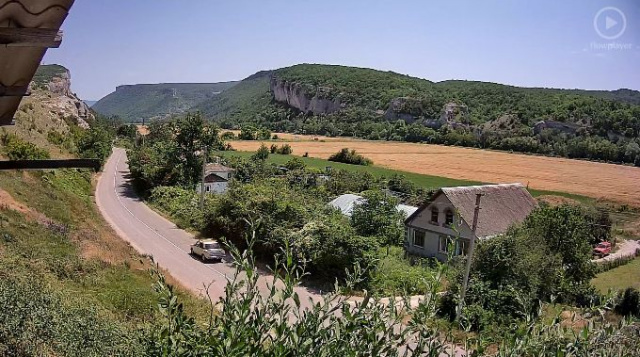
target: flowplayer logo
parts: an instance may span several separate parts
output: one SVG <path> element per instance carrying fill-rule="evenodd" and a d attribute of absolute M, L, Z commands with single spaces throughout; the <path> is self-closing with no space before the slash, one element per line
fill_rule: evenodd
<path fill-rule="evenodd" d="M 627 23 L 625 15 L 621 10 L 615 7 L 606 7 L 599 10 L 594 17 L 594 28 L 597 34 L 602 38 L 606 40 L 614 40 L 623 35 L 626 29 Z"/>

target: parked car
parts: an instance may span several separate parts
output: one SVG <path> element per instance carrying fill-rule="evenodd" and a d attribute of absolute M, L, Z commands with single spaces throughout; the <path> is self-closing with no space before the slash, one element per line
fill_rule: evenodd
<path fill-rule="evenodd" d="M 199 257 L 203 261 L 221 261 L 226 256 L 225 252 L 217 241 L 213 240 L 200 240 L 191 246 L 191 254 Z"/>
<path fill-rule="evenodd" d="M 601 258 L 606 256 L 610 254 L 612 249 L 611 244 L 610 242 L 600 242 L 593 250 L 593 255 Z"/>

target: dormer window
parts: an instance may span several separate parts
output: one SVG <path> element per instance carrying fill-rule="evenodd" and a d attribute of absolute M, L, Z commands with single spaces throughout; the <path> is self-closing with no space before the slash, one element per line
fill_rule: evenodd
<path fill-rule="evenodd" d="M 445 226 L 452 226 L 454 221 L 454 214 L 452 210 L 448 209 L 445 212 Z"/>
<path fill-rule="evenodd" d="M 432 207 L 431 210 L 431 223 L 433 224 L 437 224 L 439 219 L 439 212 L 437 208 L 436 207 Z"/>

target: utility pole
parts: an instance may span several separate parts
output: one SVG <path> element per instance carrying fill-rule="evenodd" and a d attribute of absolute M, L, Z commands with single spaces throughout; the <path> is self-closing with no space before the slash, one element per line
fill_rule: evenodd
<path fill-rule="evenodd" d="M 203 154 L 203 161 L 201 178 L 201 182 L 200 203 L 200 209 L 202 210 L 204 209 L 205 187 L 205 178 L 207 161 L 208 153 L 208 148 L 205 146 Z"/>
<path fill-rule="evenodd" d="M 476 201 L 475 205 L 473 221 L 472 226 L 472 232 L 469 245 L 469 251 L 468 251 L 462 290 L 460 296 L 457 312 L 458 319 L 460 318 L 465 299 L 468 282 L 473 255 L 475 246 L 476 234 L 479 213 L 481 208 L 480 207 L 481 198 L 483 195 L 481 192 L 476 195 Z"/>

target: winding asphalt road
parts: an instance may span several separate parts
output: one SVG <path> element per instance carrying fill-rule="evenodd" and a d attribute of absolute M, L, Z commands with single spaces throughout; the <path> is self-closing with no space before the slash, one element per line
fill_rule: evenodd
<path fill-rule="evenodd" d="M 193 235 L 176 227 L 173 223 L 153 211 L 135 195 L 130 182 L 126 153 L 123 149 L 115 148 L 105 165 L 103 172 L 98 181 L 95 197 L 100 212 L 121 238 L 128 242 L 140 253 L 152 256 L 159 266 L 166 270 L 184 286 L 199 294 L 209 294 L 214 301 L 223 296 L 226 284 L 233 276 L 235 269 L 229 262 L 231 258 L 227 258 L 227 262 L 215 264 L 205 264 L 189 255 L 190 245 L 195 241 Z M 295 287 L 296 291 L 299 295 L 302 308 L 309 308 L 313 302 L 321 299 L 321 295 L 303 287 Z M 263 294 L 268 292 L 267 283 L 272 276 L 263 273 L 259 286 Z M 454 347 L 456 357 L 465 355 L 464 350 Z"/>
<path fill-rule="evenodd" d="M 227 281 L 233 277 L 235 271 L 229 256 L 224 263 L 206 264 L 188 254 L 191 246 L 195 241 L 194 236 L 183 230 L 151 209 L 134 193 L 130 181 L 126 153 L 125 149 L 115 148 L 106 163 L 97 185 L 95 196 L 97 205 L 102 215 L 122 239 L 130 243 L 139 253 L 149 255 L 164 269 L 188 289 L 203 295 L 207 293 L 215 300 L 223 296 Z M 310 306 L 309 297 L 315 301 L 320 300 L 320 295 L 304 287 L 296 287 L 301 303 L 306 306 Z M 270 281 L 271 276 L 264 274 L 259 285 L 261 289 L 267 292 L 267 281 Z"/>

